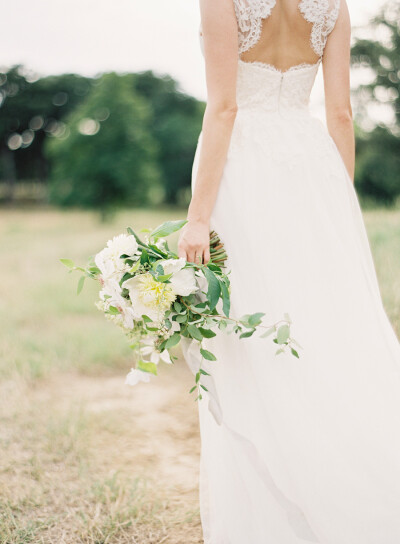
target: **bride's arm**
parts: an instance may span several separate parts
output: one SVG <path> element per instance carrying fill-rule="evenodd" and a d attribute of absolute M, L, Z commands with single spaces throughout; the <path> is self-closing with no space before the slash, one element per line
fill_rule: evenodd
<path fill-rule="evenodd" d="M 232 0 L 200 0 L 200 4 L 206 71 L 207 93 L 207 104 L 203 120 L 202 139 L 198 170 L 194 189 L 187 216 L 188 222 L 182 231 L 178 245 L 179 255 L 191 262 L 209 262 L 209 221 L 215 202 L 226 159 L 237 110 L 236 97 L 236 82 L 238 59 L 238 39 L 237 24 Z"/>
<path fill-rule="evenodd" d="M 328 129 L 342 157 L 351 179 L 354 180 L 355 147 L 353 122 L 350 98 L 350 41 L 351 29 L 349 13 L 345 0 L 341 0 L 341 7 L 335 27 L 328 38 L 323 57 L 323 68 L 325 93 L 326 115 Z"/>

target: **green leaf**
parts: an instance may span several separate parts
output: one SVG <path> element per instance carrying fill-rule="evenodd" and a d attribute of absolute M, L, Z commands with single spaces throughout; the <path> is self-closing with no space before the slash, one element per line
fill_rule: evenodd
<path fill-rule="evenodd" d="M 209 329 L 205 329 L 205 328 L 200 327 L 198 328 L 201 333 L 203 337 L 207 338 L 211 338 L 216 336 L 216 333 L 213 331 Z"/>
<path fill-rule="evenodd" d="M 130 274 L 134 274 L 134 272 L 136 272 L 140 266 L 141 264 L 140 260 L 141 259 L 137 260 L 135 264 L 133 265 L 129 271 Z"/>
<path fill-rule="evenodd" d="M 195 386 L 192 387 L 189 392 L 190 394 L 194 392 L 197 388 L 196 384 Z"/>
<path fill-rule="evenodd" d="M 250 330 L 242 333 L 243 334 L 240 334 L 239 338 L 246 338 L 251 337 L 254 333 L 256 329 L 254 328 Z"/>
<path fill-rule="evenodd" d="M 60 259 L 60 262 L 66 266 L 67 268 L 72 269 L 76 266 L 75 265 L 74 262 L 70 259 Z"/>
<path fill-rule="evenodd" d="M 200 372 L 198 372 L 195 377 L 196 385 L 200 380 Z"/>
<path fill-rule="evenodd" d="M 138 369 L 142 370 L 142 371 L 150 373 L 154 375 L 157 375 L 157 366 L 155 363 L 139 360 L 138 365 Z"/>
<path fill-rule="evenodd" d="M 165 348 L 168 349 L 178 344 L 180 340 L 180 334 L 178 333 L 174 333 L 165 343 Z"/>
<path fill-rule="evenodd" d="M 204 269 L 204 273 L 208 283 L 208 289 L 207 294 L 210 310 L 213 310 L 216 306 L 220 297 L 221 289 L 220 283 L 215 275 L 209 268 L 205 267 Z"/>
<path fill-rule="evenodd" d="M 208 389 L 202 384 L 200 384 L 200 387 L 207 392 L 208 392 Z"/>
<path fill-rule="evenodd" d="M 199 329 L 195 325 L 191 324 L 190 323 L 187 327 L 187 329 L 189 333 L 192 337 L 193 338 L 199 341 L 203 340 L 203 336 Z"/>
<path fill-rule="evenodd" d="M 163 283 L 167 283 L 170 278 L 171 278 L 172 274 L 171 272 L 170 274 L 160 275 L 155 277 L 156 281 Z"/>
<path fill-rule="evenodd" d="M 210 262 L 206 264 L 210 269 L 216 272 L 222 272 L 221 267 L 215 264 L 215 263 Z"/>
<path fill-rule="evenodd" d="M 271 335 L 276 331 L 275 327 L 272 327 L 270 328 L 265 332 L 261 335 L 260 334 L 260 338 L 265 338 Z"/>
<path fill-rule="evenodd" d="M 285 324 L 280 326 L 277 332 L 277 343 L 280 344 L 285 344 L 289 338 L 290 334 L 290 329 L 289 325 Z"/>
<path fill-rule="evenodd" d="M 144 314 L 142 314 L 142 319 L 145 323 L 149 323 L 154 321 L 148 316 Z"/>
<path fill-rule="evenodd" d="M 226 316 L 229 317 L 230 309 L 230 297 L 227 285 L 226 286 L 225 282 L 221 281 L 220 283 L 221 287 L 221 291 L 223 303 L 223 311 Z"/>
<path fill-rule="evenodd" d="M 291 351 L 292 355 L 296 357 L 297 358 L 299 358 L 299 355 L 297 351 L 293 348 L 291 348 Z"/>
<path fill-rule="evenodd" d="M 156 241 L 160 238 L 165 237 L 181 229 L 187 222 L 187 220 L 179 220 L 175 221 L 167 221 L 158 226 L 156 229 L 154 229 L 150 236 Z"/>
<path fill-rule="evenodd" d="M 99 275 L 101 273 L 100 269 L 96 266 L 91 266 L 88 268 L 88 272 L 93 275 Z"/>
<path fill-rule="evenodd" d="M 225 330 L 227 326 L 227 322 L 225 320 L 221 320 L 218 325 L 219 329 L 223 331 L 224 330 Z"/>
<path fill-rule="evenodd" d="M 182 310 L 182 305 L 177 301 L 175 301 L 173 307 L 174 305 L 174 310 L 178 313 L 180 313 Z"/>
<path fill-rule="evenodd" d="M 85 280 L 85 276 L 81 276 L 78 282 L 77 289 L 77 294 L 79 295 L 81 292 L 83 288 Z"/>
<path fill-rule="evenodd" d="M 129 234 L 134 236 L 138 244 L 142 246 L 145 246 L 145 244 L 144 244 L 133 230 L 131 227 L 127 227 L 127 229 L 126 229 L 128 233 Z"/>
<path fill-rule="evenodd" d="M 258 312 L 258 313 L 251 314 L 248 319 L 248 321 L 249 325 L 254 326 L 252 327 L 259 325 L 261 322 L 262 317 L 266 316 L 265 315 L 265 313 Z"/>
<path fill-rule="evenodd" d="M 201 367 L 199 371 L 202 375 L 209 376 L 211 375 L 203 369 Z"/>
<path fill-rule="evenodd" d="M 187 315 L 183 314 L 182 314 L 176 316 L 175 321 L 178 323 L 183 323 L 187 321 Z"/>
<path fill-rule="evenodd" d="M 145 264 L 145 263 L 149 262 L 149 257 L 148 252 L 144 249 L 143 248 L 141 254 L 140 258 L 140 262 L 141 264 Z"/>
<path fill-rule="evenodd" d="M 201 348 L 200 347 L 200 352 L 202 356 L 206 359 L 211 361 L 215 361 L 217 360 L 215 355 L 209 351 L 205 349 Z"/>
<path fill-rule="evenodd" d="M 118 309 L 116 307 L 112 306 L 110 306 L 107 313 L 111 314 L 112 315 L 118 315 L 120 313 Z"/>

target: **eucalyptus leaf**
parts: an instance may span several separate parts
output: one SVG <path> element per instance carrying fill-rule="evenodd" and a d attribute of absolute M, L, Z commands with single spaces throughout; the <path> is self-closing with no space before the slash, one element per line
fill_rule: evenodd
<path fill-rule="evenodd" d="M 83 288 L 85 280 L 85 276 L 81 276 L 78 282 L 77 289 L 77 294 L 79 295 L 81 292 Z"/>
<path fill-rule="evenodd" d="M 270 328 L 265 332 L 261 335 L 260 334 L 260 338 L 265 338 L 271 335 L 276 331 L 275 327 L 272 327 Z"/>
<path fill-rule="evenodd" d="M 192 337 L 193 338 L 199 341 L 203 340 L 203 336 L 199 329 L 194 325 L 190 324 L 187 327 L 187 329 L 189 333 Z"/>
<path fill-rule="evenodd" d="M 223 311 L 226 316 L 229 317 L 230 309 L 230 297 L 229 293 L 228 288 L 224 281 L 220 281 L 221 291 L 223 303 Z"/>
<path fill-rule="evenodd" d="M 216 306 L 220 297 L 221 289 L 220 283 L 214 273 L 209 268 L 205 267 L 204 269 L 204 273 L 208 283 L 208 289 L 207 294 L 209 306 L 210 310 L 213 310 Z"/>
<path fill-rule="evenodd" d="M 185 323 L 187 320 L 187 315 L 183 314 L 181 314 L 176 316 L 175 321 L 178 323 Z"/>
<path fill-rule="evenodd" d="M 75 267 L 75 266 L 74 262 L 70 259 L 66 259 L 62 258 L 61 260 L 60 258 L 60 262 L 66 266 L 67 268 L 72 269 Z"/>
<path fill-rule="evenodd" d="M 207 338 L 211 338 L 216 336 L 216 333 L 213 331 L 209 329 L 204 329 L 206 328 L 199 327 L 198 329 L 201 333 L 203 337 Z"/>
<path fill-rule="evenodd" d="M 150 235 L 156 242 L 160 238 L 165 237 L 181 229 L 187 222 L 187 220 L 178 220 L 176 221 L 167 221 L 163 223 L 153 230 Z"/>
<path fill-rule="evenodd" d="M 205 349 L 201 348 L 200 347 L 200 352 L 201 354 L 204 358 L 205 359 L 212 361 L 216 361 L 217 360 L 215 355 L 209 351 Z"/>
<path fill-rule="evenodd" d="M 177 301 L 175 301 L 174 304 L 174 308 L 177 313 L 180 313 L 182 310 L 182 305 Z"/>
<path fill-rule="evenodd" d="M 256 326 L 260 324 L 262 319 L 265 315 L 265 313 L 259 312 L 250 315 L 248 321 L 251 326 Z"/>
<path fill-rule="evenodd" d="M 155 363 L 139 360 L 138 363 L 138 369 L 142 370 L 142 371 L 150 373 L 154 375 L 157 375 L 157 367 Z"/>
<path fill-rule="evenodd" d="M 166 340 L 164 348 L 168 349 L 178 344 L 180 340 L 180 335 L 179 333 L 175 333 L 170 337 L 169 337 L 167 341 Z"/>
<path fill-rule="evenodd" d="M 145 263 L 149 262 L 149 256 L 147 251 L 145 250 L 147 249 L 142 249 L 141 257 L 140 258 L 140 262 L 141 264 L 145 264 Z"/>
<path fill-rule="evenodd" d="M 242 333 L 243 334 L 240 334 L 239 338 L 247 338 L 252 336 L 256 330 L 255 328 L 254 328 L 250 330 Z"/>
<path fill-rule="evenodd" d="M 278 344 L 285 344 L 289 338 L 290 334 L 290 327 L 286 324 L 279 326 L 277 333 L 277 338 Z"/>

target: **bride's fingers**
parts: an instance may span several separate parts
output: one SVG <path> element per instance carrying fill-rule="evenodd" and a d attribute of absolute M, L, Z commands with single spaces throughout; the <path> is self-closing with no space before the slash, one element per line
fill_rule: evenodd
<path fill-rule="evenodd" d="M 203 264 L 203 252 L 196 254 L 196 264 L 200 265 Z"/>
<path fill-rule="evenodd" d="M 178 248 L 178 257 L 181 258 L 185 258 L 183 259 L 187 260 L 187 255 L 185 250 L 181 248 Z"/>
<path fill-rule="evenodd" d="M 209 262 L 210 258 L 210 250 L 208 246 L 204 251 L 203 256 L 203 263 L 206 264 Z"/>
<path fill-rule="evenodd" d="M 193 251 L 188 250 L 186 254 L 187 255 L 186 258 L 187 262 L 195 262 L 195 251 L 191 250 Z"/>

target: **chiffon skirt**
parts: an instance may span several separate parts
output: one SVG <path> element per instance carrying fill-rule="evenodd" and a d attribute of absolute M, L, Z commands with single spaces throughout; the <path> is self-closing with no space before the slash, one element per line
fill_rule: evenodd
<path fill-rule="evenodd" d="M 266 312 L 265 323 L 275 323 L 286 311 L 292 319 L 292 335 L 301 345 L 299 360 L 288 354 L 275 355 L 276 345 L 269 339 L 252 338 L 239 340 L 238 336 L 221 333 L 204 343 L 217 357 L 217 362 L 203 361 L 202 366 L 213 375 L 202 380 L 209 390 L 199 403 L 201 436 L 200 505 L 205 544 L 300 544 L 308 541 L 323 544 L 400 544 L 400 345 L 383 307 L 371 253 L 357 197 L 338 150 L 322 123 L 307 114 L 282 116 L 277 113 L 244 112 L 239 110 L 211 223 L 225 245 L 228 255 L 227 268 L 231 270 L 231 315 L 237 317 L 257 311 Z M 200 362 L 197 342 L 184 339 L 183 350 L 188 364 L 195 372 Z M 193 170 L 194 187 L 202 138 L 200 134 Z"/>

